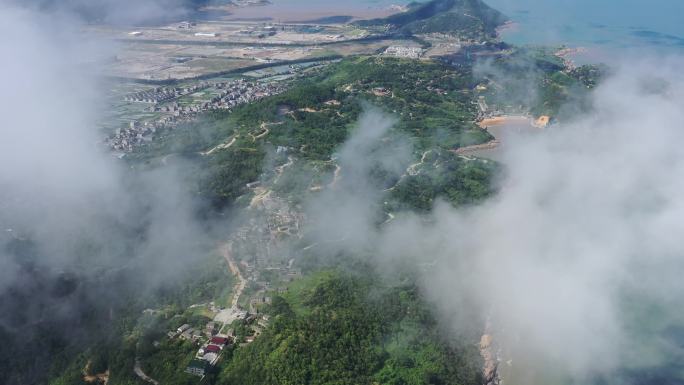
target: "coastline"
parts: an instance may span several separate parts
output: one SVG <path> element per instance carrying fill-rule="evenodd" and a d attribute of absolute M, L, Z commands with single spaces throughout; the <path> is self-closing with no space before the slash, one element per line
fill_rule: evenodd
<path fill-rule="evenodd" d="M 229 21 L 252 20 L 274 21 L 292 23 L 312 23 L 329 18 L 340 17 L 350 17 L 352 21 L 386 17 L 402 11 L 402 5 L 373 6 L 363 5 L 353 2 L 349 4 L 342 3 L 333 6 L 316 2 L 291 4 L 287 2 L 275 2 L 271 1 L 243 6 L 229 5 L 205 7 L 208 10 L 225 12 L 227 14 L 222 16 L 222 20 Z"/>
<path fill-rule="evenodd" d="M 483 119 L 477 123 L 479 127 L 491 134 L 495 138 L 488 142 L 475 145 L 467 146 L 452 150 L 455 154 L 467 156 L 472 156 L 490 158 L 496 158 L 497 152 L 503 144 L 502 137 L 504 136 L 504 132 L 512 129 L 517 131 L 526 130 L 534 130 L 545 129 L 550 122 L 550 116 L 541 116 L 536 119 L 528 116 L 520 115 L 504 115 Z"/>
<path fill-rule="evenodd" d="M 520 25 L 519 23 L 512 20 L 509 20 L 495 29 L 496 36 L 497 40 L 499 40 L 503 41 L 504 35 L 507 33 L 514 32 L 520 29 Z"/>
<path fill-rule="evenodd" d="M 532 118 L 526 116 L 520 115 L 504 115 L 500 116 L 482 119 L 477 125 L 484 129 L 491 127 L 502 126 L 514 124 L 531 124 Z"/>

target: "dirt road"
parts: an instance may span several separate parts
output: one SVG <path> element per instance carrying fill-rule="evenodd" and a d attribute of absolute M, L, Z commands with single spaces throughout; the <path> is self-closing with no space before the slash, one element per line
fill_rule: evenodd
<path fill-rule="evenodd" d="M 159 385 L 159 382 L 146 375 L 143 371 L 141 367 L 140 362 L 138 358 L 136 358 L 135 362 L 134 371 L 137 376 L 143 380 L 147 382 L 151 383 L 155 385 Z"/>
<path fill-rule="evenodd" d="M 224 327 L 232 323 L 235 319 L 239 318 L 242 312 L 238 305 L 239 300 L 246 286 L 247 281 L 243 276 L 239 268 L 232 255 L 232 244 L 229 242 L 222 247 L 222 253 L 224 258 L 228 264 L 230 271 L 238 278 L 238 282 L 235 286 L 230 308 L 222 310 L 215 316 L 214 320 L 223 323 Z"/>
<path fill-rule="evenodd" d="M 231 308 L 237 310 L 238 304 L 239 299 L 247 284 L 247 280 L 243 276 L 236 263 L 232 256 L 232 245 L 233 244 L 229 243 L 224 246 L 223 251 L 224 258 L 227 262 L 232 273 L 237 277 L 239 281 L 235 288 L 235 292 L 231 304 Z"/>

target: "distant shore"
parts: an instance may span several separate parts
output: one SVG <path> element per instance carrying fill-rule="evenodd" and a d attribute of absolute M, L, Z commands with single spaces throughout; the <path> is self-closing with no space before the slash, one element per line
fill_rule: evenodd
<path fill-rule="evenodd" d="M 210 9 L 226 12 L 222 19 L 227 20 L 267 20 L 292 23 L 305 22 L 313 22 L 330 18 L 347 17 L 353 20 L 369 19 L 386 17 L 401 11 L 400 7 L 395 5 L 383 6 L 369 6 L 353 2 L 334 4 L 326 4 L 312 1 L 305 4 L 286 2 L 273 2 L 249 6 L 238 6 L 232 5 L 214 6 Z"/>

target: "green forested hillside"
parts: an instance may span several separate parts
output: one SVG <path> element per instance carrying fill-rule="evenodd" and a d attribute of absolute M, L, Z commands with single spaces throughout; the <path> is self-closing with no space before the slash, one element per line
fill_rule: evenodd
<path fill-rule="evenodd" d="M 390 211 L 400 211 L 407 210 L 430 211 L 436 199 L 442 199 L 456 206 L 476 204 L 493 195 L 496 190 L 494 179 L 498 172 L 498 167 L 494 162 L 483 160 L 464 160 L 452 152 L 442 151 L 429 151 L 423 158 L 423 162 L 414 167 L 415 173 L 411 175 L 407 175 L 396 184 L 391 190 L 389 203 L 385 208 Z"/>
<path fill-rule="evenodd" d="M 397 14 L 385 18 L 359 22 L 363 26 L 371 26 L 390 25 L 393 31 L 403 34 L 440 33 L 456 34 L 464 38 L 477 39 L 488 39 L 496 36 L 496 28 L 508 21 L 506 17 L 498 11 L 490 7 L 481 0 L 433 0 L 423 3 L 413 3 L 407 12 Z"/>
<path fill-rule="evenodd" d="M 479 355 L 476 346 L 477 336 L 471 336 L 473 340 L 449 338 L 449 333 L 439 327 L 434 315 L 416 287 L 411 285 L 387 287 L 378 282 L 379 277 L 371 275 L 360 277 L 337 272 L 316 274 L 297 292 L 288 294 L 290 301 L 302 302 L 296 309 L 286 298 L 276 297 L 270 309 L 272 320 L 267 330 L 252 344 L 236 351 L 231 361 L 226 364 L 218 377 L 217 384 L 228 385 L 236 384 L 253 385 L 376 384 L 399 385 L 439 384 L 472 385 L 480 384 Z"/>
<path fill-rule="evenodd" d="M 487 97 L 487 102 L 506 112 L 521 113 L 530 113 L 534 116 L 546 115 L 563 120 L 570 119 L 577 109 L 589 108 L 589 93 L 605 74 L 606 70 L 603 66 L 587 65 L 569 69 L 562 58 L 556 55 L 558 48 L 542 47 L 514 47 L 510 53 L 482 63 L 478 68 L 479 80 L 488 86 L 483 95 Z M 562 109 L 570 107 L 572 109 L 567 112 Z"/>
<path fill-rule="evenodd" d="M 187 322 L 195 327 L 204 325 L 209 319 L 186 309 L 192 304 L 216 299 L 230 291 L 233 280 L 221 257 L 211 256 L 206 259 L 188 267 L 188 278 L 171 282 L 152 293 L 142 294 L 138 289 L 142 272 L 124 270 L 120 273 L 128 278 L 106 288 L 117 292 L 119 299 L 115 302 L 95 304 L 106 308 L 96 308 L 84 302 L 83 307 L 89 306 L 89 311 L 83 311 L 82 321 L 76 327 L 79 332 L 73 332 L 72 339 L 57 338 L 51 330 L 37 330 L 31 338 L 34 344 L 43 348 L 51 355 L 52 365 L 46 374 L 50 385 L 85 385 L 84 374 L 93 375 L 109 371 L 109 385 L 141 385 L 146 383 L 135 375 L 133 368 L 137 356 L 147 373 L 164 380 L 164 384 L 196 384 L 196 378 L 184 374 L 182 369 L 197 348 L 189 342 L 167 340 L 165 333 Z M 4 369 L 6 365 L 31 364 L 15 352 L 15 356 L 0 363 L 0 368 Z M 94 283 L 83 281 L 81 285 L 94 292 L 103 290 Z M 11 384 L 32 383 L 22 378 L 8 378 L 7 383 Z M 144 312 L 143 309 L 153 307 L 157 310 Z M 156 347 L 154 341 L 162 342 Z"/>
<path fill-rule="evenodd" d="M 285 147 L 288 153 L 311 164 L 319 161 L 319 169 L 332 170 L 321 163 L 329 161 L 339 145 L 346 141 L 365 106 L 376 106 L 397 120 L 393 130 L 410 139 L 417 155 L 432 148 L 448 151 L 460 147 L 487 142 L 492 137 L 475 124 L 477 113 L 473 91 L 474 83 L 469 69 L 455 69 L 442 63 L 399 59 L 362 56 L 342 60 L 293 83 L 287 92 L 236 108 L 231 112 L 214 112 L 196 122 L 172 131 L 130 158 L 136 161 L 164 156 L 170 153 L 190 155 L 236 139 L 229 148 L 214 152 L 211 156 L 191 156 L 204 165 L 196 172 L 201 178 L 199 192 L 219 207 L 231 204 L 238 197 L 247 192 L 245 184 L 259 180 L 268 148 Z"/>

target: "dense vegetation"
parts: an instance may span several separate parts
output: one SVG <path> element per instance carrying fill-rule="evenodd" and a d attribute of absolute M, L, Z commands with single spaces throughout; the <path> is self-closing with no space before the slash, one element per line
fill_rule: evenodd
<path fill-rule="evenodd" d="M 431 151 L 425 155 L 423 162 L 414 168 L 415 174 L 405 176 L 391 190 L 389 204 L 385 209 L 389 211 L 413 210 L 426 211 L 431 210 L 436 199 L 440 198 L 456 206 L 475 204 L 492 195 L 495 191 L 495 185 L 493 179 L 497 173 L 496 164 L 485 160 L 465 160 L 451 152 L 443 152 Z"/>
<path fill-rule="evenodd" d="M 593 89 L 598 85 L 600 80 L 606 77 L 609 71 L 606 65 L 596 65 L 586 64 L 570 70 L 570 75 L 576 79 L 583 85 L 589 89 Z"/>
<path fill-rule="evenodd" d="M 403 176 L 383 174 L 383 170 L 370 168 L 386 191 L 384 210 L 394 212 L 406 210 L 428 211 L 439 197 L 456 205 L 474 204 L 493 193 L 492 180 L 497 168 L 490 162 L 465 160 L 450 151 L 456 148 L 487 141 L 492 137 L 474 125 L 477 110 L 473 102 L 475 81 L 467 68 L 455 69 L 439 63 L 372 57 L 359 57 L 343 60 L 295 81 L 287 92 L 236 108 L 231 112 L 214 112 L 171 132 L 131 157 L 131 165 L 178 161 L 173 157 L 190 158 L 198 193 L 220 208 L 247 194 L 247 183 L 262 180 L 277 193 L 294 199 L 314 185 L 328 183 L 335 168 L 334 155 L 340 145 L 348 138 L 366 104 L 377 106 L 397 118 L 393 133 L 409 138 L 419 163 Z M 405 384 L 440 383 L 471 384 L 479 381 L 478 354 L 461 342 L 446 339 L 415 286 L 384 287 L 376 277 L 353 278 L 337 273 L 313 279 L 301 289 L 274 300 L 272 323 L 254 343 L 225 356 L 217 382 L 221 384 L 245 383 L 262 384 L 357 384 L 362 383 Z M 125 293 L 114 319 L 78 325 L 87 330 L 95 330 L 97 325 L 115 322 L 108 333 L 94 333 L 92 339 L 64 350 L 65 341 L 55 342 L 53 384 L 82 383 L 83 373 L 98 374 L 109 368 L 110 384 L 135 384 L 141 382 L 131 371 L 137 357 L 146 373 L 166 384 L 188 384 L 194 381 L 182 371 L 192 357 L 194 346 L 166 339 L 164 333 L 186 322 L 199 327 L 208 321 L 204 314 L 186 310 L 191 303 L 222 297 L 231 284 L 225 270 L 205 269 L 186 285 L 172 285 L 144 299 Z M 590 86 L 594 71 L 579 70 L 569 75 L 542 56 L 539 66 L 550 77 L 568 76 Z M 162 309 L 140 317 L 140 312 L 148 302 Z M 291 161 L 291 165 L 276 178 L 273 167 Z M 250 333 L 247 325 L 234 325 L 239 335 Z M 227 142 L 232 144 L 206 155 L 199 154 Z M 320 270 L 320 261 L 313 261 L 308 272 Z"/>
<path fill-rule="evenodd" d="M 322 384 L 352 384 L 356 385 L 379 383 L 391 385 L 408 384 L 480 384 L 478 352 L 474 345 L 462 341 L 457 343 L 442 330 L 416 287 L 409 284 L 386 288 L 379 283 L 379 279 L 371 274 L 361 277 L 338 273 L 320 273 L 309 278 L 296 292 L 288 293 L 287 299 L 277 296 L 269 310 L 272 316 L 271 325 L 254 343 L 236 351 L 231 361 L 224 366 L 216 384 L 243 384 L 248 385 L 289 384 L 293 385 Z"/>
<path fill-rule="evenodd" d="M 209 258 L 194 266 L 188 266 L 188 275 L 153 292 L 141 293 L 139 279 L 145 279 L 135 272 L 125 271 L 105 289 L 92 282 L 81 282 L 82 289 L 97 294 L 92 299 L 82 296 L 80 304 L 74 307 L 79 313 L 70 315 L 71 325 L 56 325 L 47 319 L 37 326 L 24 342 L 34 347 L 39 346 L 49 354 L 52 365 L 42 376 L 51 378 L 50 385 L 70 385 L 85 384 L 84 374 L 95 375 L 109 370 L 109 384 L 122 385 L 142 384 L 141 380 L 132 372 L 136 357 L 140 358 L 143 368 L 155 369 L 149 372 L 164 379 L 166 384 L 186 384 L 190 378 L 183 375 L 182 361 L 188 358 L 192 348 L 186 344 L 170 342 L 165 337 L 166 332 L 186 323 L 196 326 L 203 326 L 208 320 L 205 316 L 187 309 L 190 304 L 220 298 L 225 290 L 230 287 L 233 279 L 219 258 Z M 16 365 L 15 361 L 25 362 L 27 356 L 15 351 L 12 360 L 4 361 L 0 364 Z M 31 381 L 10 378 L 1 383 L 35 383 Z M 60 328 L 61 333 L 54 333 L 51 327 Z M 148 307 L 156 308 L 141 314 L 142 310 Z M 155 348 L 153 341 L 162 342 Z"/>
<path fill-rule="evenodd" d="M 338 145 L 345 141 L 351 128 L 356 121 L 365 103 L 373 104 L 398 117 L 397 129 L 416 139 L 420 148 L 440 147 L 451 148 L 485 141 L 490 139 L 473 125 L 475 114 L 470 91 L 472 84 L 469 73 L 465 71 L 458 71 L 438 63 L 375 57 L 359 57 L 341 61 L 307 77 L 296 84 L 286 93 L 237 109 L 229 119 L 242 133 L 252 129 L 255 134 L 264 131 L 259 129 L 261 123 L 268 123 L 269 134 L 263 139 L 276 146 L 292 148 L 293 153 L 310 160 L 328 160 Z"/>
<path fill-rule="evenodd" d="M 390 25 L 393 31 L 409 35 L 425 33 L 444 33 L 453 34 L 463 38 L 482 40 L 490 39 L 496 37 L 496 28 L 506 22 L 507 18 L 498 11 L 490 7 L 480 0 L 432 0 L 424 3 L 415 2 L 409 5 L 410 9 L 406 12 L 393 15 L 386 18 L 357 22 L 361 26 Z"/>
<path fill-rule="evenodd" d="M 234 384 L 375 384 L 480 384 L 479 354 L 473 342 L 477 340 L 477 330 L 471 335 L 452 335 L 448 329 L 442 329 L 430 307 L 410 278 L 401 284 L 388 285 L 367 266 L 352 273 L 332 271 L 314 273 L 293 285 L 283 297 L 276 296 L 266 310 L 271 316 L 270 324 L 252 344 L 229 350 L 224 356 L 218 374 L 212 373 L 207 379 L 208 383 L 225 385 Z M 65 365 L 50 383 L 56 385 L 86 384 L 84 374 L 94 375 L 108 372 L 110 385 L 144 384 L 132 371 L 137 358 L 146 373 L 165 384 L 176 385 L 196 384 L 198 379 L 182 372 L 196 352 L 196 346 L 188 342 L 166 339 L 165 332 L 187 322 L 194 327 L 203 326 L 209 319 L 189 311 L 176 315 L 178 308 L 156 312 L 148 312 L 141 317 L 136 315 L 118 317 L 118 321 L 104 338 L 98 338 L 93 345 L 73 358 L 57 360 L 56 364 Z M 252 333 L 247 324 L 233 325 L 239 339 Z M 336 264 L 343 267 L 346 262 L 336 259 Z"/>
<path fill-rule="evenodd" d="M 438 63 L 367 57 L 358 57 L 336 63 L 292 84 L 289 91 L 227 112 L 209 112 L 199 120 L 170 132 L 129 158 L 132 166 L 158 162 L 168 163 L 190 158 L 190 179 L 198 180 L 197 191 L 220 208 L 248 192 L 247 183 L 274 176 L 272 164 L 282 164 L 292 156 L 295 162 L 270 186 L 278 193 L 294 198 L 312 185 L 329 183 L 334 167 L 332 159 L 339 145 L 347 139 L 366 103 L 377 106 L 397 117 L 394 131 L 411 139 L 417 155 L 429 149 L 440 155 L 427 161 L 416 175 L 408 175 L 389 192 L 392 210 L 428 210 L 438 195 L 456 204 L 473 203 L 489 193 L 486 184 L 491 170 L 479 163 L 467 163 L 447 151 L 457 147 L 487 141 L 491 137 L 474 125 L 473 82 L 469 72 L 450 68 Z M 406 309 L 424 306 L 414 288 L 408 291 L 387 291 L 381 301 L 370 302 L 361 295 L 368 289 L 380 290 L 366 281 L 351 292 L 333 290 L 316 301 L 305 294 L 289 297 L 284 303 L 298 310 L 278 312 L 274 325 L 250 347 L 237 350 L 235 359 L 226 364 L 220 379 L 227 383 L 252 373 L 255 384 L 269 374 L 269 381 L 323 383 L 329 380 L 392 383 L 453 383 L 453 378 L 461 378 L 460 383 L 470 383 L 477 370 L 470 363 L 457 369 L 451 356 L 466 357 L 451 345 L 439 340 L 435 322 L 424 307 L 420 315 Z M 133 293 L 124 293 L 119 310 L 112 320 L 99 320 L 90 326 L 79 324 L 85 330 L 92 330 L 92 338 L 79 339 L 72 349 L 63 349 L 65 342 L 58 342 L 53 374 L 55 384 L 82 383 L 83 373 L 98 374 L 109 368 L 110 384 L 132 384 L 141 382 L 131 371 L 137 357 L 146 373 L 169 384 L 185 384 L 193 380 L 182 372 L 194 349 L 191 345 L 165 339 L 164 332 L 186 322 L 199 326 L 207 321 L 203 314 L 185 311 L 190 303 L 221 297 L 231 283 L 224 270 L 207 270 L 185 285 L 170 285 L 151 297 L 135 298 Z M 289 352 L 264 361 L 263 366 L 248 367 L 250 354 L 263 355 L 270 348 Z M 351 290 L 348 283 L 361 284 L 353 279 L 338 277 L 329 284 Z M 388 309 L 382 307 L 407 295 L 409 299 L 404 308 Z M 299 359 L 311 359 L 311 354 L 320 356 L 313 367 L 297 368 Z M 163 309 L 141 317 L 140 312 L 147 303 Z M 233 145 L 205 155 L 198 154 L 228 141 Z M 116 323 L 107 333 L 95 333 L 96 325 Z M 333 330 L 345 331 L 350 337 L 341 339 Z M 286 152 L 275 155 L 275 148 L 286 148 Z M 333 359 L 340 350 L 348 356 Z M 305 351 L 307 346 L 315 346 L 319 350 Z M 400 317 L 395 312 L 409 312 Z M 290 340 L 303 334 L 306 338 Z"/>
<path fill-rule="evenodd" d="M 540 47 L 527 47 L 523 48 L 514 48 L 512 53 L 498 57 L 494 60 L 480 63 L 478 73 L 479 78 L 487 84 L 488 90 L 484 94 L 487 98 L 488 103 L 506 112 L 529 112 L 535 116 L 546 115 L 565 119 L 563 108 L 570 106 L 574 108 L 588 108 L 588 91 L 595 87 L 606 71 L 600 66 L 583 66 L 568 70 L 562 58 L 555 55 L 556 49 Z"/>
<path fill-rule="evenodd" d="M 477 112 L 475 86 L 481 82 L 488 84 L 488 102 L 556 117 L 563 104 L 585 95 L 602 76 L 602 68 L 586 66 L 567 71 L 562 60 L 543 49 L 517 49 L 491 63 L 490 71 L 473 75 L 469 66 L 455 68 L 435 62 L 376 57 L 351 57 L 292 81 L 287 92 L 227 111 L 211 112 L 162 136 L 129 157 L 133 168 L 190 159 L 187 182 L 196 185 L 196 194 L 220 210 L 249 194 L 248 183 L 261 181 L 275 193 L 296 204 L 313 187 L 328 184 L 335 169 L 335 153 L 348 138 L 362 112 L 370 104 L 397 118 L 393 133 L 408 139 L 419 163 L 403 176 L 372 168 L 380 188 L 386 189 L 384 211 L 430 211 L 435 201 L 442 198 L 456 206 L 474 204 L 493 194 L 497 166 L 491 162 L 463 159 L 450 150 L 489 141 L 493 138 L 475 125 Z M 206 383 L 268 385 L 349 384 L 417 385 L 422 384 L 480 384 L 480 360 L 475 345 L 477 335 L 453 336 L 439 325 L 431 308 L 411 278 L 390 286 L 368 268 L 352 274 L 337 272 L 320 273 L 322 261 L 305 255 L 300 266 L 311 276 L 293 285 L 283 297 L 275 296 L 269 310 L 272 322 L 254 342 L 224 355 L 218 370 L 206 379 Z M 0 310 L 13 313 L 14 325 L 0 325 L 0 339 L 8 347 L 0 351 L 0 384 L 37 383 L 48 377 L 54 385 L 84 384 L 84 376 L 108 372 L 110 385 L 145 384 L 132 371 L 137 361 L 149 375 L 167 385 L 197 384 L 197 379 L 182 372 L 197 350 L 191 343 L 166 338 L 165 332 L 185 323 L 201 328 L 209 319 L 201 307 L 187 308 L 194 303 L 226 298 L 233 280 L 219 259 L 188 267 L 189 279 L 172 282 L 151 293 L 140 294 L 138 283 L 145 280 L 144 272 L 125 269 L 105 281 L 101 276 L 71 276 L 67 273 L 41 271 L 42 267 L 26 265 L 25 278 L 31 284 L 11 289 L 0 300 Z M 479 0 L 434 0 L 412 4 L 408 12 L 363 24 L 400 34 L 447 33 L 466 39 L 490 40 L 506 18 Z M 56 317 L 66 311 L 49 306 L 55 298 L 73 306 L 68 317 Z M 239 339 L 253 332 L 250 325 L 239 322 L 233 325 Z M 20 304 L 31 302 L 31 313 L 41 315 L 38 320 L 28 319 Z M 274 165 L 292 164 L 276 176 Z M 206 1 L 186 1 L 190 9 Z M 534 95 L 522 93 L 533 83 Z M 32 325 L 28 334 L 21 331 L 26 324 Z M 42 373 L 30 373 L 30 369 L 41 368 Z"/>
<path fill-rule="evenodd" d="M 218 208 L 232 204 L 236 198 L 248 192 L 246 185 L 259 180 L 262 173 L 269 172 L 267 156 L 277 148 L 286 149 L 287 154 L 309 163 L 298 163 L 299 169 L 313 165 L 318 176 L 333 169 L 329 163 L 338 146 L 346 140 L 366 105 L 376 106 L 397 119 L 395 130 L 410 138 L 417 153 L 433 148 L 447 150 L 488 141 L 492 137 L 473 123 L 477 113 L 472 90 L 474 83 L 468 69 L 455 69 L 441 63 L 374 57 L 356 57 L 343 60 L 295 81 L 287 92 L 239 107 L 230 112 L 213 112 L 194 122 L 169 132 L 131 157 L 132 162 L 150 161 L 155 157 L 162 158 L 169 153 L 191 158 L 197 163 L 198 191 Z M 218 150 L 207 156 L 198 156 L 200 152 L 232 140 L 236 141 L 228 148 Z M 282 182 L 297 183 L 301 181 L 290 177 Z M 292 188 L 281 184 L 280 189 L 286 191 Z"/>

